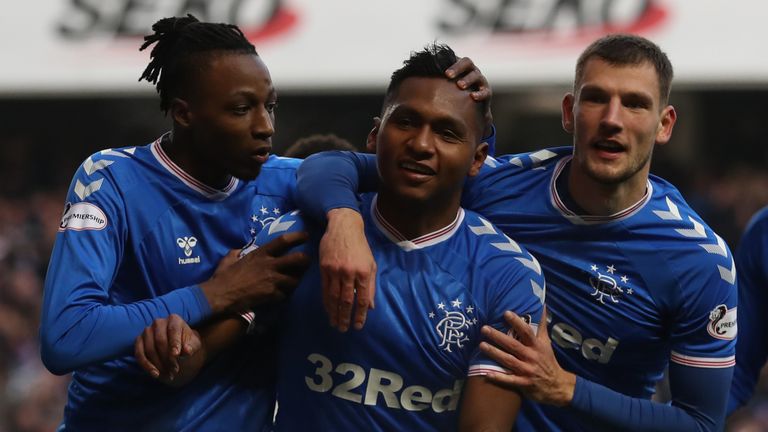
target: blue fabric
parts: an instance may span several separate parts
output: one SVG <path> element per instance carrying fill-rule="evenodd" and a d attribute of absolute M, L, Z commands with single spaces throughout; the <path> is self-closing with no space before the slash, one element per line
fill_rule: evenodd
<path fill-rule="evenodd" d="M 330 327 L 322 304 L 319 271 L 316 259 L 289 301 L 282 327 L 276 430 L 369 431 L 445 431 L 456 429 L 460 393 L 467 377 L 502 369 L 479 351 L 480 328 L 487 324 L 505 332 L 509 330 L 503 318 L 504 311 L 511 310 L 535 323 L 540 320 L 545 287 L 540 268 L 533 257 L 497 229 L 474 213 L 461 211 L 453 225 L 416 239 L 404 240 L 382 219 L 377 218 L 372 196 L 364 196 L 363 204 L 367 236 L 378 264 L 376 299 L 376 308 L 370 311 L 364 329 L 342 333 Z M 277 220 L 257 237 L 256 242 L 261 245 L 286 232 L 306 229 L 302 218 L 292 213 Z"/>
<path fill-rule="evenodd" d="M 728 407 L 729 414 L 749 401 L 753 394 L 762 369 L 768 359 L 768 315 L 765 310 L 768 305 L 768 206 L 753 217 L 743 235 L 736 254 L 739 284 L 739 314 L 738 318 L 739 336 L 737 347 L 737 359 Z"/>
<path fill-rule="evenodd" d="M 166 157 L 159 140 L 147 146 L 107 150 L 93 154 L 77 170 L 67 196 L 67 203 L 46 276 L 41 328 L 42 359 L 53 373 L 73 372 L 63 423 L 64 430 L 259 430 L 270 421 L 273 403 L 273 362 L 267 341 L 260 351 L 245 345 L 222 354 L 203 370 L 200 377 L 182 389 L 172 389 L 152 379 L 139 369 L 133 357 L 133 340 L 155 319 L 178 313 L 191 325 L 198 325 L 210 316 L 210 307 L 197 284 L 208 279 L 227 251 L 243 246 L 282 211 L 292 208 L 297 160 L 270 157 L 256 181 L 246 182 L 232 179 L 224 190 L 216 191 L 189 177 Z"/>
<path fill-rule="evenodd" d="M 565 147 L 487 159 L 480 174 L 466 183 L 462 205 L 484 216 L 538 257 L 548 283 L 547 306 L 551 313 L 550 332 L 558 361 L 566 370 L 632 398 L 649 400 L 669 361 L 692 368 L 729 370 L 735 364 L 737 283 L 733 258 L 727 245 L 692 210 L 672 185 L 652 175 L 647 183 L 647 195 L 634 206 L 608 218 L 581 215 L 567 207 L 568 197 L 561 197 L 556 187 L 557 178 L 569 161 L 573 149 Z M 347 205 L 354 190 L 341 191 L 350 185 L 371 184 L 376 161 L 368 155 L 326 154 L 302 164 L 298 187 L 311 215 L 323 215 L 328 209 Z M 536 424 L 540 419 L 549 425 L 541 430 L 592 430 L 591 423 L 567 410 L 525 402 L 519 424 Z M 673 403 L 705 430 L 722 423 L 726 404 L 709 403 L 698 405 L 687 399 L 691 393 L 673 388 Z M 709 389 L 712 402 L 726 394 L 727 385 Z M 613 429 L 632 428 L 630 417 L 618 417 Z"/>

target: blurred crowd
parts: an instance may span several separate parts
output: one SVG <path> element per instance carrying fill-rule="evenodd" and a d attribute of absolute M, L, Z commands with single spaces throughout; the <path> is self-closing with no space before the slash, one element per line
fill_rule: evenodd
<path fill-rule="evenodd" d="M 38 341 L 38 331 L 44 276 L 64 204 L 66 190 L 40 186 L 38 191 L 30 191 L 23 181 L 17 185 L 25 190 L 0 188 L 0 432 L 47 432 L 55 430 L 61 417 L 65 399 L 68 377 L 55 376 L 46 371 L 40 360 Z M 741 233 L 752 214 L 768 202 L 768 170 L 734 168 L 725 172 L 716 174 L 696 173 L 682 191 L 702 217 L 735 249 Z M 731 419 L 727 430 L 737 432 L 768 431 L 768 374 L 766 372 L 753 402 Z"/>

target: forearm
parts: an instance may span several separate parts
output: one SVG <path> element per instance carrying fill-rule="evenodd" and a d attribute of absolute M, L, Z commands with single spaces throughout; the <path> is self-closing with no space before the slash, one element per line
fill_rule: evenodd
<path fill-rule="evenodd" d="M 520 407 L 521 401 L 520 395 L 513 390 L 495 384 L 487 380 L 482 376 L 468 377 L 463 391 L 459 419 L 459 432 L 490 432 L 494 431 L 507 432 L 511 430 Z"/>
<path fill-rule="evenodd" d="M 324 152 L 310 156 L 304 161 L 297 172 L 297 201 L 302 211 L 317 221 L 325 221 L 327 212 L 336 208 L 358 208 L 356 193 L 375 190 L 378 186 L 378 174 L 376 168 L 375 156 L 371 155 L 346 152 Z"/>
<path fill-rule="evenodd" d="M 578 377 L 573 399 L 568 409 L 573 410 L 586 417 L 592 422 L 599 422 L 607 427 L 629 431 L 716 431 L 723 427 L 726 392 L 732 376 L 732 368 L 712 369 L 686 367 L 671 362 L 669 372 L 673 403 L 668 405 L 655 402 L 646 399 L 629 397 L 603 386 Z"/>
<path fill-rule="evenodd" d="M 173 381 L 165 383 L 177 387 L 182 386 L 194 379 L 205 365 L 207 363 L 221 352 L 232 346 L 246 334 L 248 325 L 247 321 L 240 317 L 229 317 L 207 323 L 197 329 L 201 343 L 200 349 L 191 355 L 179 357 L 179 371 L 175 376 Z"/>
<path fill-rule="evenodd" d="M 199 287 L 193 286 L 175 290 L 160 297 L 123 305 L 110 305 L 88 300 L 84 294 L 74 301 L 58 297 L 45 302 L 41 324 L 41 352 L 43 361 L 48 369 L 57 374 L 64 374 L 83 367 L 109 359 L 131 354 L 135 338 L 157 318 L 163 318 L 175 313 L 192 325 L 198 324 L 210 314 L 210 309 Z"/>

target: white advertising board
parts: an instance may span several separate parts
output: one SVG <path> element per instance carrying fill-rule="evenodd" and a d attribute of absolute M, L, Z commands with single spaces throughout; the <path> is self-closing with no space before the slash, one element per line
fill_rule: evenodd
<path fill-rule="evenodd" d="M 410 52 L 432 41 L 448 42 L 459 54 L 472 57 L 497 88 L 569 84 L 574 64 L 580 50 L 596 37 L 607 32 L 634 32 L 654 40 L 668 53 L 676 69 L 676 84 L 695 86 L 729 85 L 768 86 L 768 58 L 764 45 L 768 38 L 768 3 L 757 0 L 449 0 L 40 0 L 26 2 L 5 0 L 0 18 L 0 45 L 3 59 L 0 65 L 0 95 L 119 93 L 150 92 L 151 85 L 136 82 L 150 55 L 137 49 L 157 18 L 190 13 L 205 21 L 238 23 L 252 41 L 270 69 L 279 89 L 297 91 L 382 89 L 391 73 Z"/>

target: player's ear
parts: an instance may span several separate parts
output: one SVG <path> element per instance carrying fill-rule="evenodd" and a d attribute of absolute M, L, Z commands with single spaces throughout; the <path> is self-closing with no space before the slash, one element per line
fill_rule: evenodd
<path fill-rule="evenodd" d="M 475 147 L 475 151 L 473 157 L 473 161 L 467 176 L 474 176 L 478 174 L 488 154 L 488 150 L 489 146 L 486 142 L 482 142 Z"/>
<path fill-rule="evenodd" d="M 564 97 L 561 106 L 561 118 L 562 126 L 565 131 L 569 133 L 573 133 L 574 129 L 574 116 L 573 112 L 574 102 L 574 95 L 571 93 L 567 93 Z"/>
<path fill-rule="evenodd" d="M 170 103 L 169 111 L 174 122 L 184 127 L 189 127 L 192 121 L 192 113 L 188 102 L 182 99 L 178 98 L 173 98 Z"/>
<path fill-rule="evenodd" d="M 367 137 L 366 144 L 366 150 L 371 153 L 376 153 L 376 142 L 379 130 L 381 123 L 381 117 L 373 117 L 373 123 L 374 125 Z"/>
<path fill-rule="evenodd" d="M 669 105 L 663 109 L 661 114 L 656 136 L 656 144 L 663 145 L 669 141 L 671 137 L 673 128 L 677 118 L 675 110 L 673 106 Z"/>

